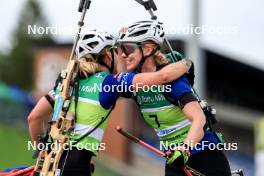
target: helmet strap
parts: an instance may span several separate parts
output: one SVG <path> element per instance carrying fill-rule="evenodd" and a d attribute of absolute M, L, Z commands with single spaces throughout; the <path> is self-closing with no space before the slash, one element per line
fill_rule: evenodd
<path fill-rule="evenodd" d="M 113 73 L 114 67 L 114 52 L 112 48 L 111 51 L 110 49 L 112 59 L 111 64 L 111 66 L 108 66 L 103 60 L 103 56 L 98 56 L 98 63 L 103 66 L 104 66 L 108 69 L 110 73 Z"/>
<path fill-rule="evenodd" d="M 136 70 L 136 73 L 141 73 L 142 71 L 143 64 L 144 64 L 147 58 L 152 56 L 161 48 L 158 46 L 154 49 L 152 51 L 149 55 L 145 56 L 144 55 L 143 49 L 139 44 L 140 47 L 139 48 L 141 52 L 142 56 L 141 60 Z"/>
<path fill-rule="evenodd" d="M 112 58 L 111 65 L 110 70 L 109 68 L 110 73 L 113 73 L 114 69 L 115 60 L 114 53 L 114 48 L 112 48 L 110 49 L 111 55 L 111 60 Z"/>

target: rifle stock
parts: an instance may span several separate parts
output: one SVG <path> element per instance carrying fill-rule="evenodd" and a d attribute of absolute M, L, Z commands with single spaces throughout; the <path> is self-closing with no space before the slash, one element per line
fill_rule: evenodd
<path fill-rule="evenodd" d="M 75 114 L 72 112 L 68 112 L 74 89 L 75 77 L 77 76 L 79 67 L 78 61 L 74 57 L 74 52 L 76 48 L 80 35 L 81 29 L 84 24 L 84 20 L 86 12 L 90 5 L 91 0 L 80 0 L 78 11 L 82 13 L 80 20 L 78 23 L 79 27 L 78 31 L 76 35 L 69 61 L 65 70 L 62 71 L 60 75 L 62 81 L 59 84 L 57 88 L 60 92 L 57 101 L 56 99 L 55 107 L 52 119 L 49 123 L 48 127 L 45 134 L 40 136 L 40 142 L 47 145 L 44 150 L 38 151 L 35 152 L 34 156 L 38 155 L 33 174 L 35 176 L 43 175 L 48 176 L 61 175 L 62 171 L 58 166 L 62 155 L 69 139 L 68 135 L 74 127 L 75 118 Z M 48 142 L 50 138 L 53 141 Z M 51 146 L 50 148 L 49 143 Z"/>

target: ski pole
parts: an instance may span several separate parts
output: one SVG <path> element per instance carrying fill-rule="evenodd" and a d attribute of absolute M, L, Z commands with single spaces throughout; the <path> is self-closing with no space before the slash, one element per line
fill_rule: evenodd
<path fill-rule="evenodd" d="M 145 1 L 141 0 L 134 0 L 137 2 L 141 5 L 145 7 L 145 8 L 148 12 L 150 15 L 152 20 L 157 20 L 157 16 L 154 13 L 155 10 L 156 12 L 157 8 L 157 7 L 154 1 L 152 0 Z M 165 39 L 164 39 L 167 46 L 172 56 L 173 60 L 173 62 L 177 62 L 177 58 L 175 56 L 173 52 L 173 50 L 170 43 L 169 44 L 169 40 L 165 37 Z"/>
<path fill-rule="evenodd" d="M 78 12 L 82 12 L 80 20 L 78 22 L 78 32 L 76 34 L 73 46 L 70 57 L 70 60 L 72 60 L 74 56 L 75 50 L 77 46 L 77 43 L 80 37 L 81 29 L 84 24 L 84 22 L 83 22 L 87 11 L 90 7 L 91 1 L 89 0 L 80 0 L 79 6 L 78 8 Z"/>
<path fill-rule="evenodd" d="M 168 151 L 165 153 L 146 143 L 138 138 L 127 132 L 123 130 L 120 126 L 116 126 L 116 130 L 121 134 L 129 139 L 134 142 L 139 144 L 144 147 L 152 151 L 161 156 L 166 158 L 171 155 L 170 151 Z M 204 175 L 192 168 L 186 165 L 185 166 L 184 171 L 187 175 L 188 176 L 192 176 L 192 173 L 198 176 L 206 176 Z"/>
<path fill-rule="evenodd" d="M 163 157 L 168 157 L 166 156 L 170 155 L 170 152 L 166 153 L 164 153 L 161 151 L 155 148 L 148 144 L 136 137 L 129 133 L 124 131 L 119 125 L 118 127 L 117 125 L 116 130 L 124 136 L 126 137 L 132 141 L 141 145 L 150 150 Z"/>

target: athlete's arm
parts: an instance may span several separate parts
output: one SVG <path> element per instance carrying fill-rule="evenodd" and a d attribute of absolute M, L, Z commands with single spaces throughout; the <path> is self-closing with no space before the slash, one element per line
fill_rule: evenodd
<path fill-rule="evenodd" d="M 199 143 L 203 137 L 204 135 L 204 126 L 206 122 L 206 119 L 204 114 L 198 102 L 199 101 L 193 101 L 188 103 L 187 103 L 182 110 L 183 112 L 186 116 L 191 122 L 191 126 L 186 138 L 184 142 L 190 146 L 195 146 L 195 144 Z"/>
<path fill-rule="evenodd" d="M 187 72 L 191 65 L 191 63 L 190 62 L 185 60 L 178 61 L 180 62 L 170 64 L 164 67 L 160 70 L 156 72 L 142 73 L 136 74 L 132 72 L 125 72 L 119 73 L 116 77 L 117 82 L 116 84 L 125 88 L 126 86 L 125 90 L 129 90 L 131 94 L 134 88 L 135 91 L 135 89 L 137 90 L 141 88 L 146 85 L 148 86 L 155 85 L 159 85 L 171 82 L 176 79 L 180 77 Z M 132 90 L 130 89 L 132 86 Z"/>
<path fill-rule="evenodd" d="M 43 133 L 46 128 L 46 126 L 51 117 L 53 110 L 53 109 L 46 97 L 42 97 L 38 102 L 37 104 L 31 112 L 28 117 L 28 120 L 29 130 L 32 141 L 36 141 L 38 144 L 38 135 L 42 133 Z"/>
<path fill-rule="evenodd" d="M 189 131 L 185 140 L 185 144 L 186 143 L 191 146 L 196 144 L 199 143 L 202 138 L 204 134 L 204 126 L 206 122 L 206 119 L 204 114 L 198 102 L 196 97 L 193 93 L 190 85 L 185 75 L 182 77 L 172 82 L 171 85 L 172 91 L 165 94 L 176 102 L 178 103 L 178 104 L 182 109 L 182 110 L 188 120 L 189 119 L 191 122 L 191 127 Z"/>
<path fill-rule="evenodd" d="M 183 60 L 176 63 L 170 64 L 164 67 L 160 70 L 156 72 L 142 73 L 136 74 L 132 82 L 133 86 L 137 88 L 138 84 L 145 85 L 159 85 L 171 82 L 177 79 L 187 72 L 189 71 L 190 65 L 189 61 Z"/>
<path fill-rule="evenodd" d="M 55 91 L 57 86 L 59 82 L 59 77 L 58 77 L 52 90 L 47 93 L 49 94 L 47 94 L 40 99 L 29 115 L 27 119 L 28 119 L 29 132 L 31 137 L 32 141 L 36 141 L 38 144 L 38 135 L 42 133 L 46 130 L 48 122 L 51 118 L 53 112 L 53 108 L 55 103 L 55 95 L 56 95 Z"/>
<path fill-rule="evenodd" d="M 115 65 L 116 71 L 118 73 L 124 72 L 126 71 L 126 67 L 125 60 L 122 56 L 122 52 L 120 48 L 116 48 L 115 50 L 114 48 Z"/>

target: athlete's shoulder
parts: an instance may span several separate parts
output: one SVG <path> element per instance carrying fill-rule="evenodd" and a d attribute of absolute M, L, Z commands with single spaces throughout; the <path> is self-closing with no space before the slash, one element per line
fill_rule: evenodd
<path fill-rule="evenodd" d="M 98 72 L 93 75 L 95 78 L 102 78 L 102 79 L 112 74 L 109 74 L 111 73 L 104 71 L 100 71 L 102 72 Z"/>
<path fill-rule="evenodd" d="M 102 86 L 115 85 L 119 84 L 118 83 L 117 80 L 114 75 L 110 74 L 109 74 L 105 76 L 103 82 L 102 81 Z"/>
<path fill-rule="evenodd" d="M 192 89 L 190 85 L 186 76 L 182 76 L 176 80 L 172 81 L 174 82 L 169 83 L 171 86 L 171 91 L 169 92 L 164 93 L 169 96 L 171 98 L 178 101 L 180 97 L 184 94 L 188 93 L 192 93 Z"/>
<path fill-rule="evenodd" d="M 117 80 L 118 83 L 120 84 L 127 85 L 131 85 L 134 77 L 135 75 L 135 73 L 133 72 L 122 72 L 120 73 L 115 76 Z"/>
<path fill-rule="evenodd" d="M 191 90 L 191 88 L 190 84 L 186 75 L 184 75 L 175 80 L 168 84 L 171 84 L 172 86 L 176 86 L 176 87 L 184 85 L 185 87 L 189 87 Z"/>

